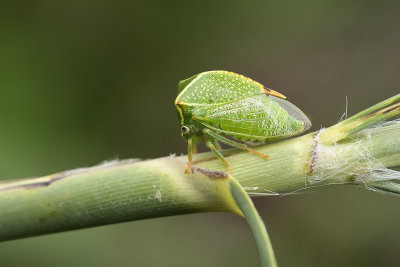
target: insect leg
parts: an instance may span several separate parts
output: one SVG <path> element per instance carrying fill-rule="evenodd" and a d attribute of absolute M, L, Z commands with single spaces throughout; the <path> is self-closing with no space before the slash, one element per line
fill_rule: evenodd
<path fill-rule="evenodd" d="M 189 138 L 188 141 L 188 163 L 186 168 L 184 172 L 185 174 L 189 174 L 191 171 L 192 155 L 192 147 L 193 143 L 192 142 L 192 138 Z"/>
<path fill-rule="evenodd" d="M 220 143 L 216 140 L 213 140 L 213 143 L 215 147 L 218 151 L 222 150 Z"/>
<path fill-rule="evenodd" d="M 192 141 L 192 154 L 196 154 L 197 152 L 197 146 L 195 141 Z"/>
<path fill-rule="evenodd" d="M 229 164 L 222 154 L 218 151 L 216 147 L 214 146 L 215 140 L 208 138 L 206 142 L 206 144 L 216 155 L 223 163 L 226 166 L 228 174 L 229 173 L 231 173 Z"/>
<path fill-rule="evenodd" d="M 264 159 L 268 159 L 269 156 L 265 154 L 258 152 L 252 149 L 245 144 L 234 141 L 220 135 L 208 129 L 205 129 L 204 132 L 207 135 L 221 142 L 234 147 L 241 149 L 246 150 L 255 155 L 258 155 L 264 158 Z"/>

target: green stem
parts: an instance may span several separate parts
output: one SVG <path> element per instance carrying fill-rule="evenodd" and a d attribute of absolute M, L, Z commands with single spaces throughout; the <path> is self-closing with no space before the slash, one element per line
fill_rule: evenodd
<path fill-rule="evenodd" d="M 344 121 L 352 121 L 356 119 L 363 118 L 361 117 L 367 116 L 372 113 L 390 105 L 400 100 L 400 94 L 398 94 L 378 103 L 358 113 L 354 115 L 350 118 Z"/>
<path fill-rule="evenodd" d="M 320 141 L 327 144 L 331 144 L 339 141 L 368 127 L 381 121 L 386 120 L 399 115 L 400 109 L 400 103 L 389 105 L 400 100 L 400 94 L 399 94 L 372 106 L 337 124 L 327 129 L 322 133 L 320 137 Z"/>
<path fill-rule="evenodd" d="M 263 266 L 268 267 L 276 267 L 277 264 L 272 246 L 266 228 L 253 203 L 247 193 L 243 188 L 234 178 L 230 176 L 229 181 L 230 190 L 232 194 L 233 198 L 240 209 L 244 215 L 252 231 L 256 241 L 258 248 L 261 260 Z"/>
<path fill-rule="evenodd" d="M 400 184 L 392 181 L 377 181 L 379 182 L 369 183 L 368 186 L 380 190 L 384 192 L 391 193 L 396 195 L 400 195 Z"/>
<path fill-rule="evenodd" d="M 129 161 L 113 162 L 90 168 L 74 170 L 38 178 L 0 183 L 0 240 L 6 240 L 141 219 L 199 212 L 223 211 L 241 214 L 229 190 L 225 173 L 226 168 L 214 154 L 209 152 L 193 155 L 193 174 L 188 175 L 184 174 L 187 156 L 177 157 L 173 156 L 144 161 Z M 271 193 L 282 193 L 301 190 L 313 186 L 343 183 L 358 185 L 369 185 L 382 180 L 398 180 L 398 173 L 393 173 L 385 168 L 400 166 L 400 121 L 394 121 L 355 132 L 349 134 L 348 129 L 334 126 L 321 131 L 278 142 L 257 146 L 256 150 L 270 156 L 268 161 L 244 151 L 230 150 L 221 151 L 231 165 L 232 175 L 250 195 L 267 195 Z M 368 120 L 369 125 L 380 121 L 383 115 L 397 116 L 400 112 L 396 103 L 388 107 L 380 105 L 386 113 L 381 111 L 364 115 L 352 121 Z M 346 136 L 338 141 L 335 134 L 322 135 L 332 129 Z"/>

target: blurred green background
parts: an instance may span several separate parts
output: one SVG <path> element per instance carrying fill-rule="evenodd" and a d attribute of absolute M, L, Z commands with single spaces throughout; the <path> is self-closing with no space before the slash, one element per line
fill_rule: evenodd
<path fill-rule="evenodd" d="M 0 180 L 40 176 L 68 169 L 96 164 L 104 160 L 118 158 L 152 158 L 185 153 L 186 146 L 179 133 L 179 124 L 173 102 L 178 81 L 205 70 L 223 69 L 243 74 L 283 93 L 312 117 L 313 130 L 336 123 L 344 113 L 347 95 L 349 115 L 399 92 L 400 42 L 400 5 L 398 1 L 160 1 L 42 1 L 2 1 L 0 5 Z M 146 220 L 0 243 L 0 266 L 259 266 L 259 259 L 255 242 L 244 220 L 231 214 L 214 213 L 189 215 Z M 255 202 L 267 225 L 280 266 L 398 266 L 400 261 L 399 198 L 345 185 L 310 190 L 291 196 L 257 198 Z"/>

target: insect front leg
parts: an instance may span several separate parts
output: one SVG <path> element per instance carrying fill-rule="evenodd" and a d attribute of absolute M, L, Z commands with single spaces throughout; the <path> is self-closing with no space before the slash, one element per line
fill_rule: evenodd
<path fill-rule="evenodd" d="M 215 144 L 215 140 L 209 137 L 208 137 L 206 141 L 206 144 L 216 155 L 223 163 L 226 166 L 228 174 L 229 173 L 231 173 L 229 164 L 222 154 L 218 151 L 214 144 Z"/>
<path fill-rule="evenodd" d="M 189 138 L 187 143 L 188 149 L 188 163 L 186 168 L 184 172 L 185 174 L 189 174 L 191 171 L 192 156 L 192 152 L 193 144 L 192 138 Z M 195 145 L 194 145 L 195 147 L 197 146 Z"/>
<path fill-rule="evenodd" d="M 195 141 L 193 139 L 192 142 L 192 154 L 196 154 L 197 152 L 197 145 Z"/>
<path fill-rule="evenodd" d="M 269 156 L 265 154 L 259 152 L 252 149 L 245 144 L 234 141 L 227 138 L 219 134 L 214 132 L 209 129 L 205 129 L 204 132 L 206 135 L 211 137 L 221 142 L 234 147 L 241 149 L 246 150 L 255 155 L 258 155 L 264 158 L 264 159 L 268 159 Z"/>

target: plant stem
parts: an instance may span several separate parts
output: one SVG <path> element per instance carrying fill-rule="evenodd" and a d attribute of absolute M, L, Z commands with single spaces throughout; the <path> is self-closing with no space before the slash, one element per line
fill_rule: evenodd
<path fill-rule="evenodd" d="M 229 184 L 232 195 L 236 203 L 241 210 L 249 225 L 252 231 L 256 241 L 260 256 L 263 267 L 276 267 L 277 265 L 276 259 L 274 253 L 271 242 L 264 224 L 255 207 L 252 201 L 245 190 L 243 188 L 233 177 L 229 177 Z"/>
<path fill-rule="evenodd" d="M 67 171 L 39 178 L 0 183 L 0 240 L 6 240 L 121 222 L 157 217 L 198 212 L 224 211 L 242 214 L 232 197 L 229 187 L 225 167 L 213 153 L 200 153 L 193 156 L 194 174 L 184 174 L 187 156 L 177 157 L 173 156 L 143 161 L 128 161 L 112 162 L 90 168 Z M 327 129 L 279 142 L 262 145 L 254 149 L 270 156 L 268 161 L 244 151 L 228 150 L 222 151 L 230 164 L 233 176 L 252 196 L 296 191 L 313 186 L 337 183 L 347 183 L 359 185 L 375 186 L 383 181 L 399 180 L 398 172 L 386 168 L 400 166 L 400 121 L 371 126 L 384 119 L 400 114 L 398 105 L 389 100 L 378 107 L 382 110 L 371 109 L 372 113 L 364 113 L 355 119 L 351 118 L 340 123 L 343 127 L 333 126 Z M 390 187 L 381 186 L 381 190 L 393 191 Z M 364 129 L 367 123 L 369 128 Z"/>

